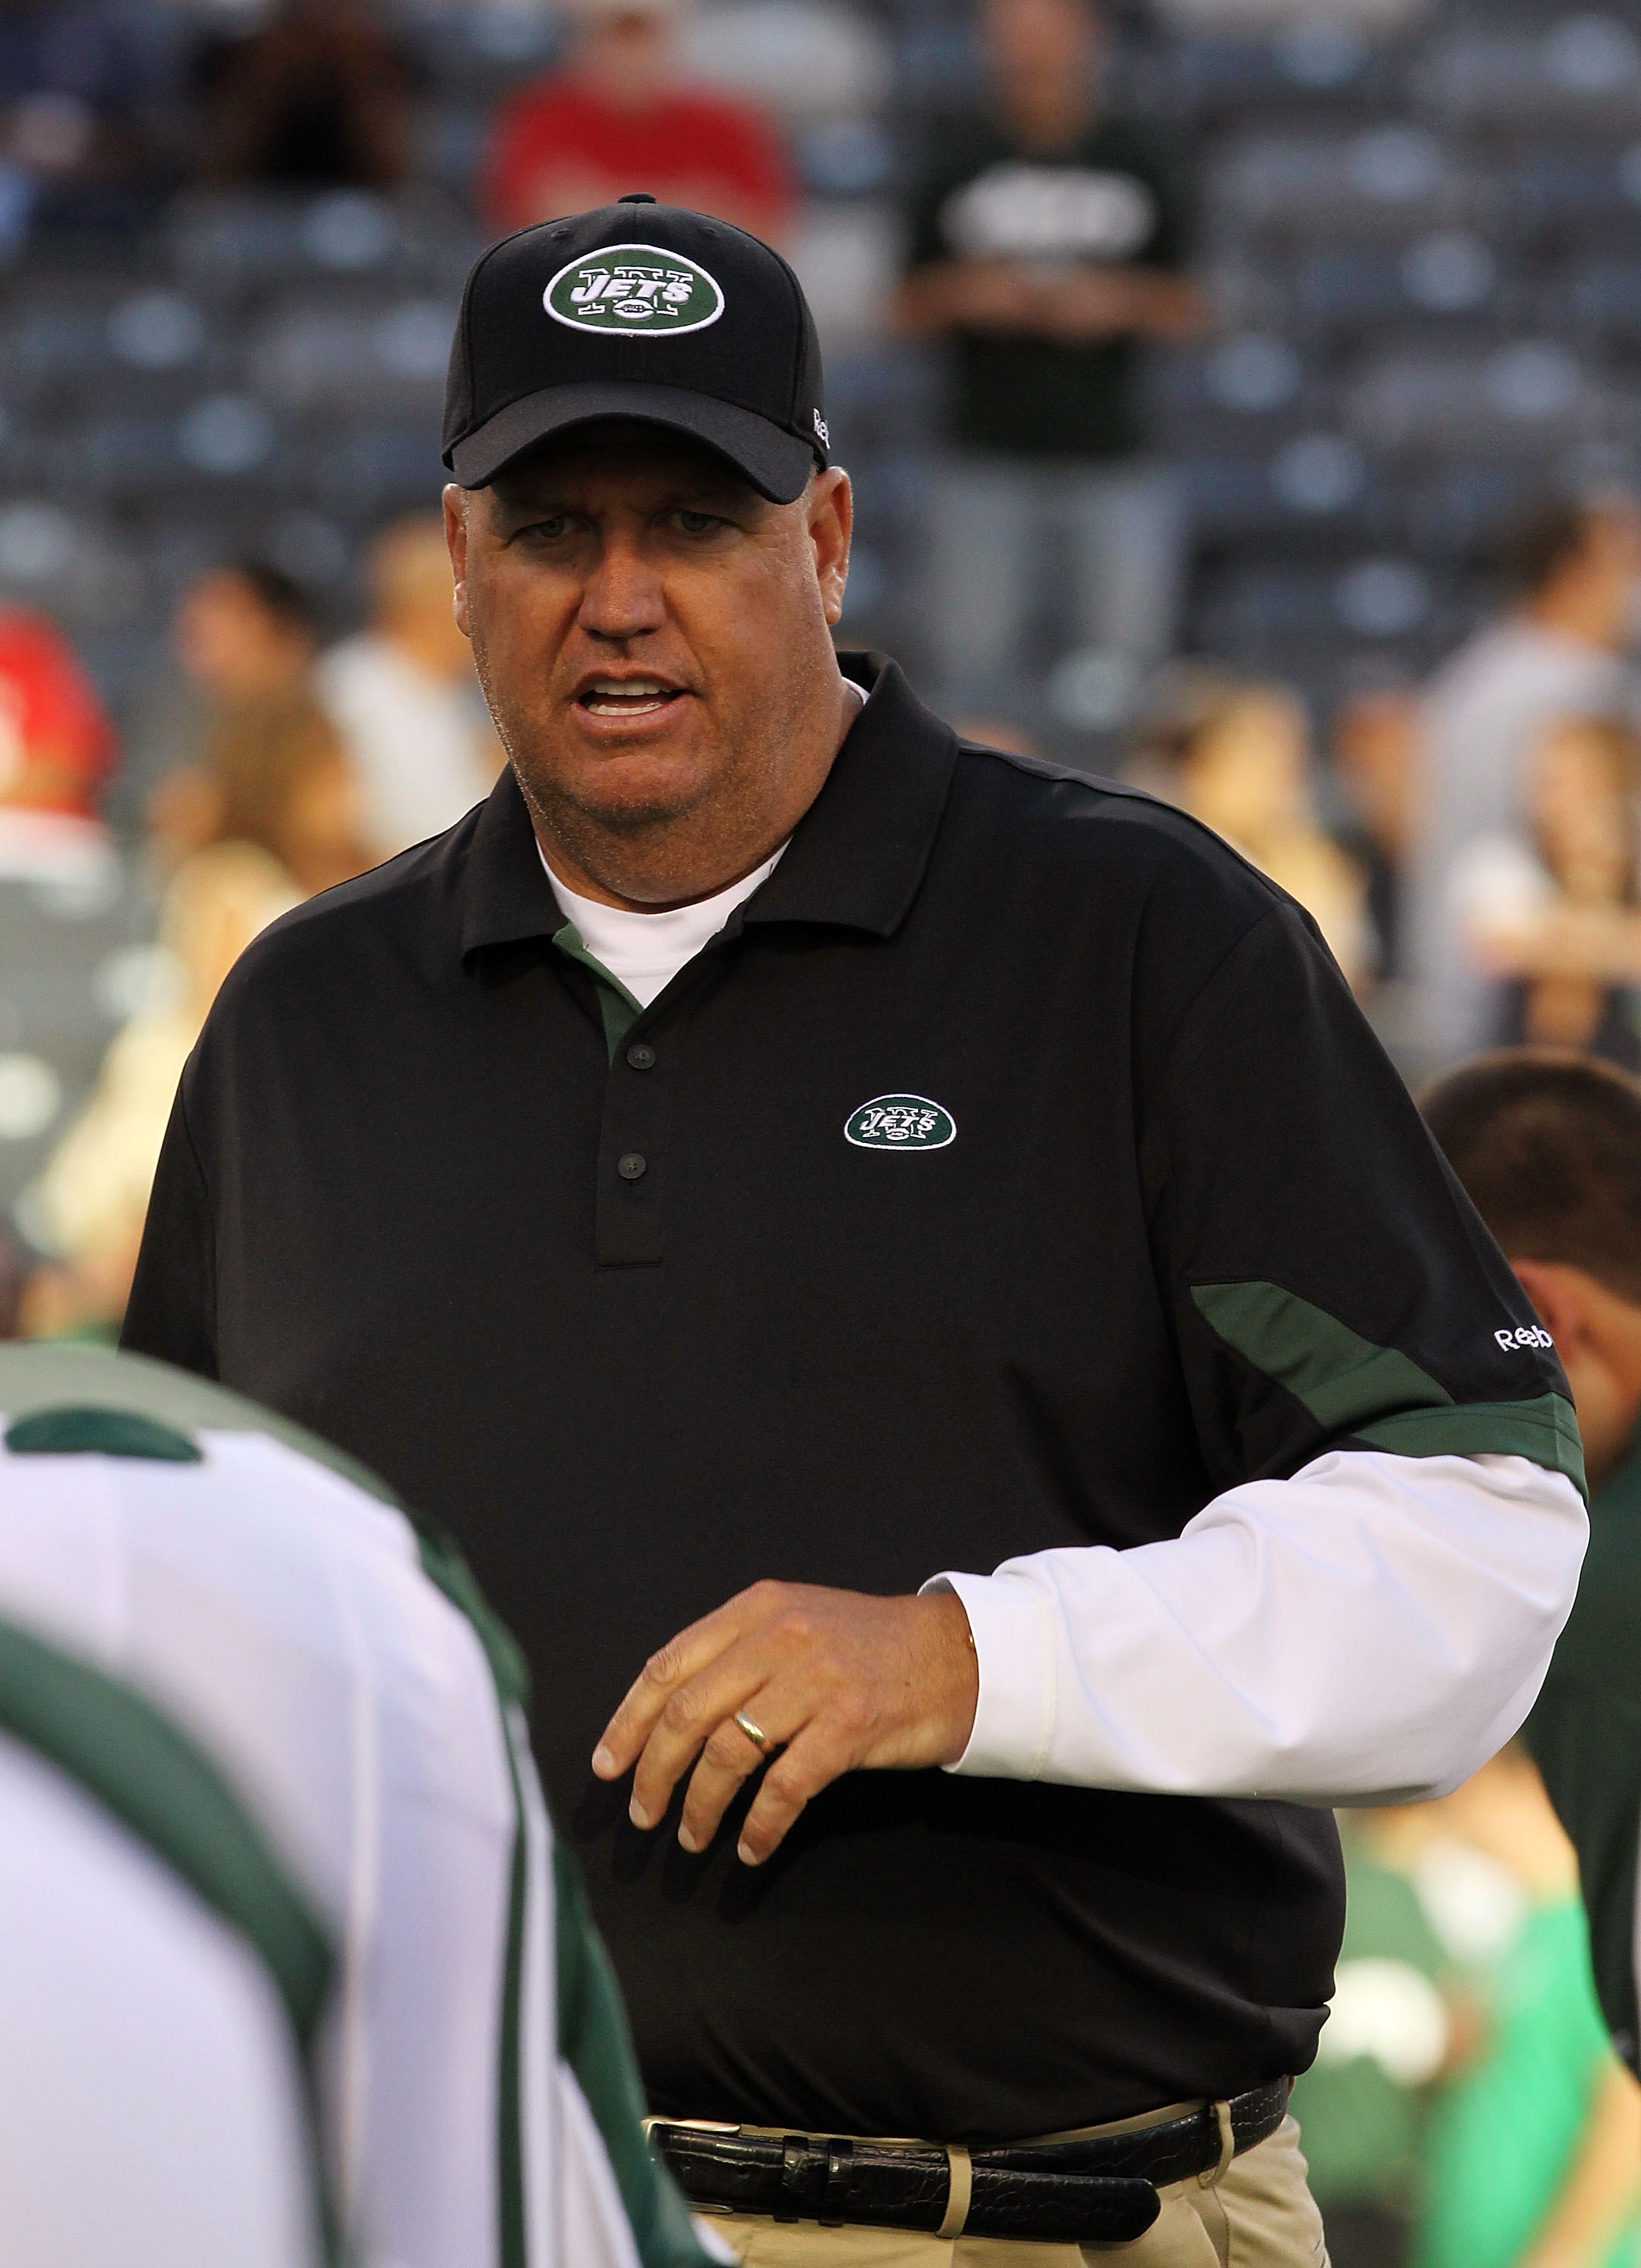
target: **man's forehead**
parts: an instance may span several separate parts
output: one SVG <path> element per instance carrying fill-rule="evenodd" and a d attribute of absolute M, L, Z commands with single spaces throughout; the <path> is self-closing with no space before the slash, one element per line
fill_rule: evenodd
<path fill-rule="evenodd" d="M 603 495 L 712 494 L 755 504 L 762 501 L 748 482 L 721 454 L 689 437 L 635 422 L 609 420 L 545 442 L 505 469 L 492 485 L 504 511 L 572 494 L 584 497 L 595 491 Z"/>

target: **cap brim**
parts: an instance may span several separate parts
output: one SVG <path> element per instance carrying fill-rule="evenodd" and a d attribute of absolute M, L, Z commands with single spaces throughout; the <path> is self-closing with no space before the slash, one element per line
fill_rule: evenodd
<path fill-rule="evenodd" d="M 694 438 L 726 458 L 767 500 L 786 504 L 801 495 L 818 459 L 810 445 L 757 414 L 714 398 L 667 385 L 598 381 L 553 387 L 513 402 L 453 447 L 449 461 L 457 483 L 469 490 L 486 487 L 515 459 L 544 440 L 602 419 L 619 418 L 648 423 Z"/>

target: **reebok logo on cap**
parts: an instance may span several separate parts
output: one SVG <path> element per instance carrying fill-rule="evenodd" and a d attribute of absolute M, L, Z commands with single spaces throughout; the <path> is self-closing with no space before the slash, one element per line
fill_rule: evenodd
<path fill-rule="evenodd" d="M 602 333 L 617 329 L 651 337 L 676 336 L 715 323 L 724 310 L 724 294 L 713 277 L 689 258 L 649 245 L 619 245 L 565 266 L 544 290 L 543 301 L 549 314 L 574 329 Z"/>

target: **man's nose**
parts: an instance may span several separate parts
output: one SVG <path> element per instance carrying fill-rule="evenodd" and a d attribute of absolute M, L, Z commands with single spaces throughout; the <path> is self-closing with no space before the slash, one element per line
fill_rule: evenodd
<path fill-rule="evenodd" d="M 606 541 L 585 584 L 577 623 L 587 634 L 606 640 L 625 640 L 662 628 L 667 613 L 660 578 L 638 546 L 618 539 Z"/>

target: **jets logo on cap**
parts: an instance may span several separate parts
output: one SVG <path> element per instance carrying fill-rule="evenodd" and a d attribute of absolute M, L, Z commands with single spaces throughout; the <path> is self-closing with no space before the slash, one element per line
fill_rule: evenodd
<path fill-rule="evenodd" d="M 716 321 L 724 310 L 724 293 L 713 276 L 687 256 L 656 247 L 631 244 L 601 248 L 566 265 L 552 279 L 543 292 L 543 305 L 550 316 L 568 327 L 586 332 L 656 337 L 675 336 L 703 328 Z"/>

